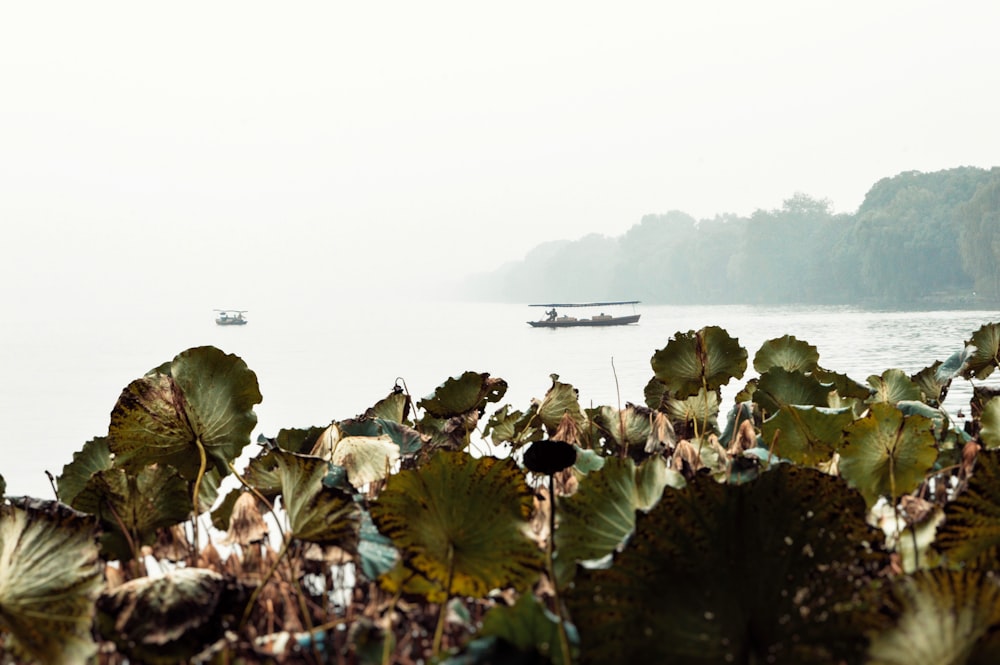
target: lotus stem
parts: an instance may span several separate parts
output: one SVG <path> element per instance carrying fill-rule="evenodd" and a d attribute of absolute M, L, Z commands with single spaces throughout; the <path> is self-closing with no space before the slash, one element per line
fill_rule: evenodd
<path fill-rule="evenodd" d="M 449 566 L 446 590 L 446 598 L 441 606 L 433 642 L 433 654 L 436 659 L 440 654 L 445 622 L 446 622 L 448 606 L 452 595 L 452 587 L 454 572 L 454 548 L 453 544 L 449 543 L 448 556 L 448 562 Z"/>
<path fill-rule="evenodd" d="M 555 503 L 554 474 L 549 474 L 549 494 L 550 508 L 549 525 L 550 529 L 547 541 L 547 558 L 548 574 L 553 587 L 554 602 L 558 619 L 560 646 L 563 653 L 562 662 L 567 665 L 571 662 L 568 636 L 566 631 L 562 605 L 559 590 L 559 583 L 555 575 L 554 562 L 554 535 L 556 522 L 555 517 Z"/>
<path fill-rule="evenodd" d="M 273 563 L 260 583 L 251 595 L 244 610 L 239 626 L 239 630 L 243 630 L 248 621 L 253 608 L 261 591 L 269 581 L 286 554 L 290 544 L 290 539 L 284 539 L 282 547 Z"/>
<path fill-rule="evenodd" d="M 193 492 L 192 504 L 193 512 L 193 543 L 195 557 L 200 550 L 198 522 L 199 514 L 199 500 L 201 485 L 207 466 L 207 455 L 203 444 L 199 436 L 195 441 L 199 453 L 200 463 L 199 470 L 195 480 Z"/>

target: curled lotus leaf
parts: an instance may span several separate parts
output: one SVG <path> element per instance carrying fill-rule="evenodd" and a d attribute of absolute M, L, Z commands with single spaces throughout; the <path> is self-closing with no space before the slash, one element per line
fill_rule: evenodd
<path fill-rule="evenodd" d="M 524 590 L 536 580 L 541 563 L 540 550 L 526 533 L 534 499 L 523 474 L 512 459 L 476 458 L 461 452 L 438 451 L 420 468 L 400 472 L 390 476 L 384 489 L 371 507 L 371 516 L 379 531 L 390 538 L 402 556 L 402 567 L 429 581 L 431 587 L 444 589 L 446 594 L 481 598 L 494 589 L 512 587 Z M 396 584 L 388 576 L 381 579 L 391 590 Z"/>
<path fill-rule="evenodd" d="M 164 665 L 187 661 L 224 636 L 225 628 L 241 610 L 242 591 L 219 574 L 202 568 L 176 568 L 157 578 L 143 577 L 129 581 L 101 595 L 97 602 L 99 631 L 105 638 L 114 641 L 120 651 L 136 662 Z"/>
<path fill-rule="evenodd" d="M 675 398 L 681 399 L 698 394 L 699 390 L 715 391 L 725 385 L 733 378 L 742 378 L 747 366 L 747 351 L 739 346 L 738 340 L 730 336 L 723 328 L 709 325 L 697 331 L 676 334 L 663 349 L 656 351 L 650 361 L 656 378 L 665 384 Z"/>
<path fill-rule="evenodd" d="M 698 474 L 682 489 L 665 492 L 654 509 L 637 515 L 634 533 L 608 569 L 579 569 L 565 597 L 581 639 L 581 663 L 632 662 L 684 663 L 767 662 L 782 664 L 860 662 L 865 646 L 865 622 L 853 603 L 858 589 L 869 582 L 888 562 L 880 532 L 866 524 L 864 500 L 842 480 L 813 469 L 780 464 L 746 484 L 727 485 Z"/>
<path fill-rule="evenodd" d="M 841 475 L 857 488 L 872 506 L 882 495 L 896 500 L 901 496 L 914 490 L 922 483 L 938 456 L 932 421 L 920 415 L 906 416 L 892 404 L 878 402 L 871 405 L 870 413 L 866 417 L 853 421 L 845 430 L 844 444 L 839 450 L 841 458 L 839 466 Z"/>
<path fill-rule="evenodd" d="M 1000 397 L 993 397 L 987 401 L 983 408 L 980 420 L 981 429 L 980 427 L 979 438 L 981 443 L 988 449 L 995 449 L 1000 447 Z"/>
<path fill-rule="evenodd" d="M 59 500 L 68 505 L 72 505 L 74 499 L 87 484 L 91 477 L 96 473 L 110 469 L 113 463 L 107 437 L 97 437 L 84 444 L 82 449 L 74 453 L 72 461 L 64 466 L 62 472 L 57 481 L 58 494 Z"/>
<path fill-rule="evenodd" d="M 868 378 L 868 382 L 873 391 L 870 402 L 882 402 L 894 404 L 903 401 L 921 401 L 923 394 L 920 387 L 901 370 L 897 369 L 890 369 L 885 371 L 880 375 L 873 375 Z"/>
<path fill-rule="evenodd" d="M 391 393 L 367 410 L 365 414 L 365 418 L 386 420 L 399 424 L 404 424 L 409 416 L 410 405 L 410 401 L 409 397 L 398 384 L 396 385 Z"/>
<path fill-rule="evenodd" d="M 59 503 L 34 499 L 21 499 L 0 505 L 0 632 L 8 634 L 4 639 L 5 649 L 16 656 L 19 662 L 84 663 L 96 654 L 97 648 L 91 634 L 95 601 L 103 584 L 102 565 L 98 553 L 96 520 Z"/>
<path fill-rule="evenodd" d="M 773 367 L 760 376 L 752 400 L 769 414 L 775 413 L 783 406 L 789 405 L 825 407 L 829 405 L 829 395 L 833 389 L 832 385 L 822 383 L 812 375 L 789 371 L 781 367 Z"/>
<path fill-rule="evenodd" d="M 953 570 L 938 568 L 895 578 L 886 593 L 882 614 L 891 618 L 891 624 L 872 631 L 872 639 L 865 662 L 869 665 L 912 665 L 918 663 L 991 663 L 996 661 L 1000 623 L 1000 586 L 994 573 L 980 570 Z"/>
<path fill-rule="evenodd" d="M 653 412 L 647 408 L 637 406 L 629 404 L 626 408 L 621 410 L 608 406 L 602 406 L 595 409 L 591 420 L 597 425 L 604 437 L 612 443 L 611 452 L 616 452 L 624 450 L 643 450 L 653 433 Z M 670 428 L 669 421 L 663 420 L 666 424 L 664 430 L 664 436 L 668 436 L 665 431 Z M 668 433 L 673 434 L 671 428 Z"/>
<path fill-rule="evenodd" d="M 282 502 L 288 518 L 291 535 L 298 539 L 323 545 L 334 545 L 351 552 L 356 550 L 360 516 L 358 506 L 350 494 L 327 486 L 323 481 L 329 471 L 331 464 L 323 458 L 273 450 L 279 468 Z"/>
<path fill-rule="evenodd" d="M 845 428 L 854 420 L 850 408 L 832 409 L 814 406 L 784 405 L 761 425 L 761 434 L 765 446 L 772 450 L 775 455 L 804 465 L 813 466 L 829 461 L 841 442 Z"/>
<path fill-rule="evenodd" d="M 546 428 L 553 433 L 560 427 L 564 417 L 568 415 L 578 427 L 582 428 L 586 421 L 586 417 L 579 403 L 578 390 L 571 385 L 559 381 L 558 375 L 551 374 L 552 384 L 538 407 L 538 416 Z"/>
<path fill-rule="evenodd" d="M 938 529 L 933 547 L 954 564 L 974 565 L 986 561 L 991 567 L 995 565 L 1000 548 L 1000 451 L 983 451 L 978 456 L 974 471 L 969 479 L 967 488 L 945 507 L 945 521 Z"/>
<path fill-rule="evenodd" d="M 836 398 L 841 402 L 867 401 L 871 395 L 871 391 L 869 387 L 844 374 L 817 367 L 811 374 L 822 384 L 832 385 L 836 393 Z"/>
<path fill-rule="evenodd" d="M 720 409 L 720 398 L 718 392 L 700 390 L 698 393 L 683 399 L 667 398 L 665 408 L 671 422 L 675 424 L 697 423 L 699 430 L 703 424 L 707 424 L 710 430 L 717 430 L 717 420 Z"/>
<path fill-rule="evenodd" d="M 966 350 L 967 356 L 960 373 L 966 379 L 976 378 L 981 380 L 989 377 L 1000 363 L 1000 324 L 994 323 L 987 323 L 973 334 L 966 344 Z"/>
<path fill-rule="evenodd" d="M 239 357 L 227 354 L 213 347 L 198 347 L 182 352 L 172 362 L 133 382 L 123 391 L 112 412 L 109 430 L 110 449 L 116 456 L 116 464 L 129 468 L 136 468 L 159 462 L 171 464 L 187 479 L 194 479 L 199 473 L 201 452 L 205 453 L 207 463 L 213 464 L 224 477 L 229 472 L 228 464 L 236 459 L 247 444 L 257 421 L 253 406 L 262 400 L 256 376 Z"/>
<path fill-rule="evenodd" d="M 666 401 L 670 396 L 670 392 L 667 385 L 654 376 L 647 383 L 644 388 L 644 402 L 649 409 L 656 410 L 664 410 L 666 407 Z"/>
<path fill-rule="evenodd" d="M 912 375 L 910 378 L 920 391 L 922 396 L 921 401 L 937 407 L 945 398 L 951 382 L 951 376 L 944 377 L 945 373 L 941 372 L 942 363 L 938 361 Z"/>
<path fill-rule="evenodd" d="M 417 405 L 435 418 L 446 419 L 464 415 L 471 412 L 484 413 L 486 404 L 499 401 L 507 391 L 507 383 L 503 379 L 492 377 L 487 373 L 479 373 L 468 371 L 459 376 L 450 378 L 434 390 L 433 394 L 419 401 Z"/>
<path fill-rule="evenodd" d="M 780 367 L 791 372 L 809 373 L 818 366 L 819 354 L 816 347 L 791 335 L 786 335 L 779 338 L 769 340 L 764 343 L 755 355 L 753 361 L 753 367 L 761 375 L 773 367 Z"/>

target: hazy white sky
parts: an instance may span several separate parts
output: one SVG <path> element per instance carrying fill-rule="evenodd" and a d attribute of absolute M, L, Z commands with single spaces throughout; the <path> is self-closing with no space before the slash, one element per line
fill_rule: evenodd
<path fill-rule="evenodd" d="M 255 294 L 296 290 L 334 294 L 333 284 L 357 291 L 399 275 L 411 294 L 434 279 L 497 267 L 544 241 L 600 233 L 617 236 L 647 214 L 681 209 L 698 217 L 776 207 L 797 191 L 830 199 L 838 211 L 854 211 L 874 181 L 903 171 L 997 164 L 1000 109 L 1000 3 L 989 0 L 950 3 L 917 1 L 593 2 L 101 2 L 8 2 L 0 6 L 0 211 L 5 301 L 45 300 L 71 284 L 75 297 L 111 288 L 168 299 L 191 293 L 222 306 L 249 306 Z"/>

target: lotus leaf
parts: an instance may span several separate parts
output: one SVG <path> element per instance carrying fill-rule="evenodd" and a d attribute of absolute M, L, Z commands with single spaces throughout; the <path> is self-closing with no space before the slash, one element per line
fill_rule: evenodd
<path fill-rule="evenodd" d="M 632 458 L 606 458 L 603 468 L 591 472 L 582 480 L 576 493 L 559 499 L 556 513 L 559 525 L 555 533 L 555 574 L 562 587 L 570 581 L 577 562 L 598 560 L 614 552 L 633 531 L 637 510 L 648 510 L 658 502 L 668 484 L 678 485 L 678 477 L 669 474 L 663 457 L 652 457 L 637 468 Z"/>
<path fill-rule="evenodd" d="M 996 563 L 1000 544 L 1000 451 L 980 452 L 976 462 L 976 466 L 965 490 L 945 506 L 945 522 L 938 530 L 934 547 L 951 562 L 972 564 L 982 561 L 993 567 Z"/>
<path fill-rule="evenodd" d="M 666 492 L 651 512 L 637 515 L 634 534 L 608 570 L 579 570 L 574 584 L 567 594 L 567 603 L 581 638 L 581 663 L 634 662 L 691 663 L 805 663 L 858 662 L 865 646 L 862 617 L 851 601 L 857 589 L 889 561 L 881 546 L 882 534 L 865 524 L 865 502 L 842 481 L 809 468 L 781 464 L 746 485 L 725 485 L 697 475 L 684 489 Z"/>
<path fill-rule="evenodd" d="M 854 420 L 850 408 L 832 409 L 814 406 L 784 405 L 779 411 L 764 422 L 761 427 L 763 442 L 778 456 L 804 465 L 813 466 L 829 461 L 833 453 L 839 446 L 845 428 Z"/>
<path fill-rule="evenodd" d="M 224 477 L 228 472 L 228 464 L 237 458 L 249 441 L 249 436 L 258 421 L 252 407 L 261 402 L 256 376 L 241 359 L 212 347 L 199 347 L 182 352 L 169 364 L 168 373 L 152 373 L 131 383 L 122 393 L 112 412 L 109 431 L 110 449 L 116 456 L 116 463 L 129 468 L 138 468 L 157 462 L 172 464 L 187 480 L 195 479 L 199 473 L 201 449 L 207 456 L 207 461 L 215 466 Z"/>
<path fill-rule="evenodd" d="M 819 381 L 823 384 L 828 384 L 833 386 L 840 401 L 865 401 L 869 399 L 871 394 L 871 390 L 868 386 L 853 379 L 844 374 L 831 371 L 820 368 L 816 368 L 811 374 Z"/>
<path fill-rule="evenodd" d="M 868 378 L 868 382 L 873 391 L 870 402 L 896 403 L 902 401 L 921 401 L 922 393 L 920 389 L 901 369 L 887 369 L 880 375 L 873 375 Z"/>
<path fill-rule="evenodd" d="M 389 438 L 399 449 L 399 452 L 404 455 L 417 453 L 423 446 L 424 440 L 419 431 L 407 425 L 402 424 L 389 420 L 379 418 L 374 421 L 381 429 L 385 436 Z"/>
<path fill-rule="evenodd" d="M 418 406 L 435 418 L 446 419 L 466 414 L 470 412 L 476 412 L 481 416 L 487 403 L 499 401 L 507 391 L 507 383 L 503 379 L 490 377 L 489 373 L 479 373 L 468 371 L 459 376 L 450 378 L 437 388 L 433 394 L 418 402 Z"/>
<path fill-rule="evenodd" d="M 527 534 L 527 519 L 532 508 L 532 494 L 513 459 L 475 458 L 464 453 L 440 451 L 421 467 L 392 475 L 371 510 L 373 520 L 381 533 L 389 537 L 402 554 L 405 567 L 423 576 L 453 595 L 482 598 L 492 589 L 510 587 L 526 589 L 536 579 L 541 563 L 540 551 Z"/>
<path fill-rule="evenodd" d="M 5 495 L 6 491 L 6 484 L 5 480 L 1 474 L 0 477 L 0 502 Z"/>
<path fill-rule="evenodd" d="M 664 410 L 666 407 L 666 403 L 670 396 L 669 390 L 666 384 L 658 379 L 655 376 L 649 380 L 644 388 L 644 402 L 648 408 L 655 410 Z"/>
<path fill-rule="evenodd" d="M 310 427 L 308 428 L 282 428 L 273 439 L 264 438 L 262 442 L 259 437 L 258 442 L 262 445 L 271 447 L 275 446 L 283 450 L 295 453 L 304 454 L 312 453 L 321 438 L 328 428 L 320 427 Z"/>
<path fill-rule="evenodd" d="M 113 465 L 107 437 L 97 437 L 87 442 L 80 451 L 75 452 L 71 462 L 65 465 L 57 483 L 59 500 L 68 505 L 72 505 L 74 499 L 85 486 L 93 474 L 110 469 Z"/>
<path fill-rule="evenodd" d="M 923 481 L 937 458 L 938 453 L 931 420 L 920 415 L 906 416 L 892 404 L 878 402 L 871 405 L 869 415 L 850 424 L 847 428 L 839 466 L 841 475 L 860 491 L 871 506 L 880 496 L 888 496 L 895 502 L 900 496 L 916 489 Z"/>
<path fill-rule="evenodd" d="M 319 457 L 297 454 L 274 449 L 274 454 L 279 466 L 282 502 L 288 518 L 291 535 L 298 539 L 323 545 L 335 545 L 350 552 L 356 550 L 359 522 L 359 508 L 350 494 L 326 486 L 323 481 L 329 470 L 330 463 Z"/>
<path fill-rule="evenodd" d="M 724 329 L 714 326 L 709 326 L 696 331 L 676 334 L 663 349 L 656 351 L 650 361 L 656 378 L 665 384 L 675 398 L 682 399 L 698 394 L 700 390 L 714 391 L 725 385 L 733 378 L 742 378 L 747 366 L 747 352 Z"/>
<path fill-rule="evenodd" d="M 696 424 L 700 430 L 702 426 L 706 425 L 709 431 L 718 431 L 717 419 L 720 408 L 720 399 L 718 393 L 714 391 L 708 392 L 702 390 L 695 395 L 682 399 L 667 398 L 666 403 L 666 410 L 671 422 L 675 424 Z"/>
<path fill-rule="evenodd" d="M 596 451 L 575 446 L 576 452 L 576 461 L 573 467 L 575 471 L 583 475 L 586 475 L 593 471 L 601 469 L 605 464 L 607 459 Z"/>
<path fill-rule="evenodd" d="M 648 441 L 653 434 L 653 414 L 649 409 L 629 405 L 622 411 L 609 406 L 602 406 L 597 409 L 591 419 L 600 429 L 603 435 L 613 444 L 610 448 L 610 452 L 614 453 L 625 450 L 644 450 Z M 671 437 L 670 443 L 673 443 L 672 437 L 673 431 L 668 421 L 664 421 Z"/>
<path fill-rule="evenodd" d="M 551 475 L 564 470 L 574 465 L 576 461 L 576 451 L 577 447 L 566 442 L 552 439 L 533 442 L 525 452 L 523 458 L 525 467 L 536 474 Z"/>
<path fill-rule="evenodd" d="M 756 390 L 753 395 L 753 401 L 769 414 L 775 413 L 782 407 L 788 405 L 828 407 L 829 403 L 829 395 L 835 388 L 830 384 L 823 384 L 813 376 L 786 370 L 780 367 L 772 367 L 759 378 Z"/>
<path fill-rule="evenodd" d="M 909 377 L 922 393 L 921 400 L 933 406 L 937 406 L 944 401 L 951 382 L 951 377 L 943 378 L 941 370 L 942 363 L 938 361 Z"/>
<path fill-rule="evenodd" d="M 393 569 L 399 559 L 399 555 L 389 538 L 381 534 L 376 527 L 368 511 L 362 509 L 359 534 L 358 557 L 362 572 L 369 580 L 376 580 L 382 575 Z"/>
<path fill-rule="evenodd" d="M 896 578 L 888 591 L 884 613 L 892 614 L 894 626 L 873 632 L 866 665 L 911 665 L 927 663 L 955 664 L 996 662 L 997 653 L 996 634 L 1000 626 L 1000 586 L 992 573 L 973 570 L 950 570 L 939 568 Z M 984 638 L 992 638 L 992 643 L 985 643 Z"/>
<path fill-rule="evenodd" d="M 966 358 L 960 373 L 965 379 L 975 378 L 980 380 L 989 377 L 1000 363 L 1000 324 L 994 323 L 988 323 L 975 332 L 966 345 Z"/>
<path fill-rule="evenodd" d="M 538 415 L 541 421 L 552 434 L 559 428 L 564 416 L 568 415 L 581 429 L 584 425 L 586 418 L 579 404 L 578 390 L 569 384 L 560 382 L 557 374 L 551 374 L 552 384 L 538 407 Z"/>
<path fill-rule="evenodd" d="M 353 487 L 360 488 L 369 483 L 385 478 L 400 460 L 400 448 L 386 436 L 373 437 L 363 436 L 349 436 L 341 439 L 336 443 L 331 456 L 331 462 L 346 469 L 348 479 Z"/>
<path fill-rule="evenodd" d="M 522 594 L 513 606 L 496 606 L 484 616 L 478 637 L 497 637 L 505 640 L 524 653 L 536 652 L 544 659 L 554 665 L 564 664 L 569 665 L 572 661 L 570 656 L 562 653 L 560 645 L 558 618 L 545 608 L 533 594 Z"/>
<path fill-rule="evenodd" d="M 59 503 L 22 498 L 9 505 L 0 504 L 0 632 L 9 634 L 4 638 L 5 648 L 23 662 L 64 663 L 84 663 L 96 654 L 97 648 L 91 634 L 95 601 L 103 584 L 101 563 L 96 542 L 97 526 L 94 520 Z"/>
<path fill-rule="evenodd" d="M 244 481 L 270 500 L 274 499 L 281 491 L 281 479 L 279 473 L 279 468 L 275 451 L 271 449 L 264 449 L 250 460 L 244 472 Z"/>
<path fill-rule="evenodd" d="M 187 521 L 191 513 L 191 497 L 188 484 L 173 467 L 155 463 L 132 474 L 120 468 L 112 468 L 94 473 L 73 499 L 72 508 L 98 516 L 104 532 L 102 536 L 102 553 L 110 559 L 129 560 L 135 556 L 138 549 L 155 541 L 157 530 Z"/>
<path fill-rule="evenodd" d="M 213 527 L 220 531 L 228 531 L 233 509 L 237 501 L 244 492 L 243 488 L 233 488 L 225 497 L 211 512 L 211 520 Z"/>
<path fill-rule="evenodd" d="M 144 577 L 129 581 L 98 598 L 98 626 L 103 637 L 114 641 L 120 651 L 136 662 L 166 665 L 188 660 L 222 637 L 227 624 L 241 609 L 241 591 L 228 583 L 223 576 L 202 568 L 177 568 L 157 578 Z"/>
<path fill-rule="evenodd" d="M 816 347 L 789 334 L 779 338 L 769 340 L 764 343 L 755 355 L 753 361 L 753 367 L 758 373 L 763 374 L 773 367 L 780 367 L 791 372 L 809 373 L 818 366 L 819 354 Z"/>
<path fill-rule="evenodd" d="M 396 386 L 390 394 L 378 402 L 366 412 L 365 417 L 373 419 L 390 421 L 397 424 L 404 424 L 408 418 L 409 412 L 410 402 L 409 398 L 398 385 Z"/>
<path fill-rule="evenodd" d="M 979 439 L 984 446 L 988 449 L 994 449 L 1000 447 L 1000 397 L 994 397 L 985 403 L 980 419 L 980 426 Z"/>

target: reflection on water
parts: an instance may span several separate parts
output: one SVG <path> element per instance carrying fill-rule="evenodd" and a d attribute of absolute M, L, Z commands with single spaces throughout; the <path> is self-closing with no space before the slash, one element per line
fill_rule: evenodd
<path fill-rule="evenodd" d="M 525 306 L 459 303 L 448 304 L 367 302 L 303 309 L 247 303 L 249 325 L 237 327 L 215 326 L 212 310 L 155 312 L 141 318 L 115 312 L 76 319 L 72 327 L 36 320 L 15 321 L 6 332 L 7 342 L 0 353 L 5 375 L 0 388 L 7 437 L 0 472 L 6 479 L 9 493 L 52 496 L 43 470 L 57 474 L 87 439 L 106 433 L 110 411 L 121 390 L 132 380 L 188 347 L 210 344 L 241 356 L 257 374 L 264 402 L 257 407 L 259 431 L 272 436 L 282 427 L 308 427 L 358 415 L 391 390 L 398 376 L 418 400 L 448 378 L 469 369 L 505 378 L 510 386 L 504 402 L 523 410 L 550 387 L 550 373 L 577 387 L 584 407 L 643 402 L 643 388 L 652 376 L 649 358 L 675 334 L 715 324 L 724 328 L 750 353 L 748 375 L 724 388 L 724 410 L 752 373 L 752 358 L 763 341 L 789 334 L 818 347 L 821 365 L 865 383 L 867 377 L 893 367 L 912 373 L 953 354 L 983 324 L 1000 319 L 995 312 L 971 311 L 921 312 L 873 312 L 847 308 L 715 306 L 711 307 L 639 306 L 640 325 L 613 328 L 533 329 L 525 322 L 538 313 Z M 957 380 L 944 404 L 953 414 L 967 405 L 972 392 L 968 381 Z"/>

